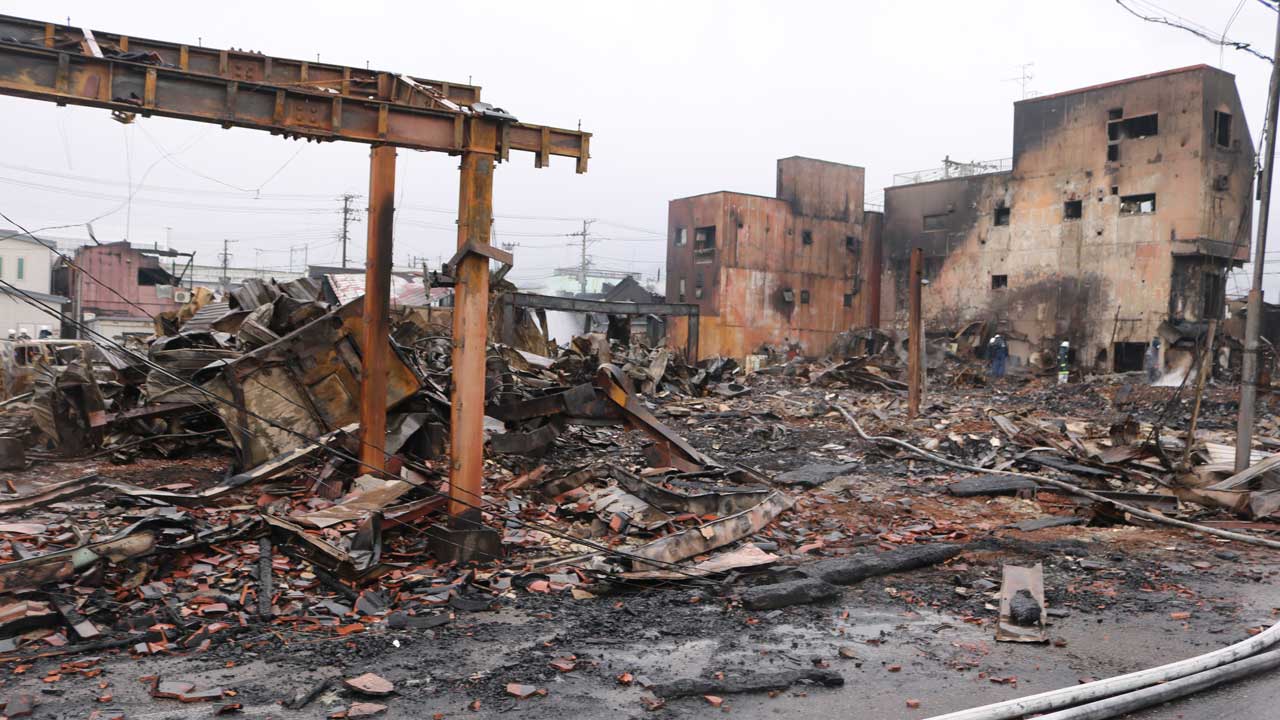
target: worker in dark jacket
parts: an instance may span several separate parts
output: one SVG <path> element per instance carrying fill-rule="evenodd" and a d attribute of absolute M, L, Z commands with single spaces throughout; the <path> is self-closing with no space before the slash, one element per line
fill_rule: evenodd
<path fill-rule="evenodd" d="M 996 379 L 1003 378 L 1006 372 L 1006 367 L 1008 355 L 1008 346 L 1006 341 L 1000 334 L 996 334 L 989 340 L 987 353 L 991 376 Z"/>

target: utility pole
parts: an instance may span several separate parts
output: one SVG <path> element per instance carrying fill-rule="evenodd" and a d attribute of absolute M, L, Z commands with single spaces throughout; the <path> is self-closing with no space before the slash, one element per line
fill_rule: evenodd
<path fill-rule="evenodd" d="M 1260 203 L 1253 270 L 1252 286 L 1248 296 L 1244 353 L 1242 360 L 1242 373 L 1235 459 L 1235 471 L 1240 472 L 1249 467 L 1255 415 L 1258 371 L 1258 351 L 1263 311 L 1263 294 L 1264 264 L 1276 145 L 1277 110 L 1280 105 L 1280 63 L 1273 63 L 1268 96 L 1268 109 L 1264 123 L 1265 145 L 1260 194 Z M 1280 13 L 1277 13 L 1277 24 L 1275 57 L 1280 57 Z"/>
<path fill-rule="evenodd" d="M 587 254 L 587 248 L 589 236 L 589 227 L 595 220 L 583 220 L 583 227 L 581 231 L 569 234 L 572 236 L 580 238 L 580 247 L 581 251 L 578 275 L 580 294 L 585 294 L 587 286 L 587 272 L 589 264 Z"/>
<path fill-rule="evenodd" d="M 347 248 L 349 237 L 349 224 L 359 211 L 351 207 L 351 202 L 360 196 L 351 193 L 347 193 L 342 196 L 343 204 L 342 216 L 343 214 L 341 239 L 342 247 L 342 259 L 341 266 L 346 269 L 348 259 L 347 252 Z"/>
<path fill-rule="evenodd" d="M 229 293 L 229 282 L 228 267 L 230 255 L 229 248 L 229 244 L 237 241 L 224 238 L 224 245 L 222 253 L 220 253 L 222 273 L 220 280 L 222 287 L 223 294 Z"/>

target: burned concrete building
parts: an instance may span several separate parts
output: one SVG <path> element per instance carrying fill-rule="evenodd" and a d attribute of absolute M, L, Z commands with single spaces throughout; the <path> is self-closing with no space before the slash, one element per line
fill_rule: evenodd
<path fill-rule="evenodd" d="M 1075 365 L 1107 371 L 1140 369 L 1144 346 L 1162 330 L 1223 316 L 1226 273 L 1248 259 L 1254 151 L 1233 75 L 1209 66 L 1198 65 L 1015 102 L 1012 160 L 988 164 L 952 163 L 933 175 L 898 176 L 885 195 L 885 273 L 881 320 L 885 327 L 905 327 L 909 253 L 918 246 L 924 250 L 924 319 L 929 332 L 1004 332 L 1016 362 L 1043 364 L 1060 342 L 1069 340 Z"/>
<path fill-rule="evenodd" d="M 726 356 L 740 359 L 765 347 L 794 348 L 805 354 L 821 354 L 840 331 L 869 323 L 879 312 L 874 299 L 879 295 L 878 243 L 879 213 L 864 213 L 864 168 L 801 157 L 778 159 L 776 197 L 721 191 L 673 200 L 669 203 L 667 263 L 667 301 L 699 304 L 698 357 Z M 668 340 L 674 347 L 685 347 L 689 318 L 674 318 Z"/>

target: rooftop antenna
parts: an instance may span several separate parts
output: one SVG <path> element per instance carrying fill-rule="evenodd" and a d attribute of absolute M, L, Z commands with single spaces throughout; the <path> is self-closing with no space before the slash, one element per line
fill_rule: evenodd
<path fill-rule="evenodd" d="M 1007 78 L 1003 81 L 1011 81 L 1020 83 L 1021 95 L 1021 99 L 1027 99 L 1039 93 L 1029 90 L 1028 85 L 1031 80 L 1034 79 L 1034 75 L 1030 72 L 1030 68 L 1034 66 L 1034 62 L 1029 62 L 1019 65 L 1020 75 L 1012 78 Z"/>

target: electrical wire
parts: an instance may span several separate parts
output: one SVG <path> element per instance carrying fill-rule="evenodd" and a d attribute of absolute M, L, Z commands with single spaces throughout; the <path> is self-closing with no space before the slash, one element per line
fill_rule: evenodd
<path fill-rule="evenodd" d="M 1211 30 L 1199 25 L 1150 3 L 1145 4 L 1179 19 L 1180 23 L 1165 17 L 1145 15 L 1128 5 L 1122 0 L 1114 0 L 1117 4 L 1131 14 L 1145 21 L 1157 24 L 1161 24 L 1187 31 L 1215 45 L 1241 50 L 1274 64 L 1273 58 L 1252 48 L 1249 43 L 1218 39 Z"/>

